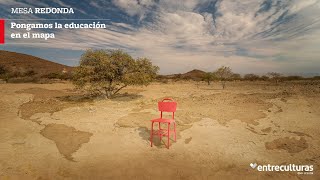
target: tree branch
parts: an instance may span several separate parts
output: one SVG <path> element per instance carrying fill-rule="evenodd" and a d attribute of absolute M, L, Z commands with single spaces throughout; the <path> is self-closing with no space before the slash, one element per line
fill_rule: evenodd
<path fill-rule="evenodd" d="M 113 94 L 114 95 L 117 93 L 122 89 L 126 87 L 127 87 L 127 85 L 123 85 L 123 86 L 117 89 Z"/>

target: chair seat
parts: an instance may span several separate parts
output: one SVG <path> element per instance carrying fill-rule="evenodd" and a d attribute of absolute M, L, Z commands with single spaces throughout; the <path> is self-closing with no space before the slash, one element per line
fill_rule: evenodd
<path fill-rule="evenodd" d="M 158 119 L 154 119 L 150 121 L 155 122 L 166 123 L 170 123 L 175 122 L 174 119 L 168 119 L 160 118 L 156 118 Z"/>

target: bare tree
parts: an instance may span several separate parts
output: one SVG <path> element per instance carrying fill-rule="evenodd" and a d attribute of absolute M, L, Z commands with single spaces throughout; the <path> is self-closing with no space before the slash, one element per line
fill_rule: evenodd
<path fill-rule="evenodd" d="M 282 74 L 275 72 L 271 72 L 267 73 L 267 75 L 270 79 L 275 81 L 277 84 L 279 82 L 282 76 Z"/>
<path fill-rule="evenodd" d="M 214 72 L 214 73 L 216 77 L 220 79 L 222 86 L 223 89 L 225 89 L 226 85 L 226 81 L 229 80 L 232 75 L 233 74 L 231 68 L 229 67 L 223 66 L 219 68 Z"/>

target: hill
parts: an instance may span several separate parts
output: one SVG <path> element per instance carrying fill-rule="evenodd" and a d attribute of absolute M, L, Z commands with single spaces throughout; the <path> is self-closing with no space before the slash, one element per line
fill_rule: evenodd
<path fill-rule="evenodd" d="M 162 75 L 159 76 L 159 78 L 172 79 L 183 79 L 188 80 L 186 79 L 197 80 L 202 80 L 206 72 L 202 71 L 203 70 L 194 69 L 194 70 L 181 74 Z"/>
<path fill-rule="evenodd" d="M 194 80 L 198 79 L 202 79 L 204 76 L 206 72 L 205 72 L 201 70 L 194 69 L 194 70 L 188 72 L 183 74 L 181 74 L 181 77 L 185 79 L 194 79 Z"/>
<path fill-rule="evenodd" d="M 25 73 L 29 71 L 33 71 L 36 75 L 37 76 L 41 76 L 53 73 L 57 73 L 59 74 L 63 72 L 71 72 L 73 68 L 73 67 L 68 66 L 53 62 L 37 57 L 30 55 L 19 53 L 0 50 L 0 65 L 5 67 L 8 71 L 14 72 Z"/>

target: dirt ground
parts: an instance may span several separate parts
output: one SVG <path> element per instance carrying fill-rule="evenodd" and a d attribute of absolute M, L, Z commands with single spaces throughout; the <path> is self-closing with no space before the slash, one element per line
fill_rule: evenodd
<path fill-rule="evenodd" d="M 70 83 L 38 84 L 0 84 L 0 179 L 110 179 L 250 179 L 320 179 L 320 81 L 299 81 L 276 84 L 268 82 L 227 82 L 227 89 L 223 90 L 217 82 L 209 86 L 204 83 L 186 82 L 170 82 L 166 84 L 154 83 L 146 87 L 128 87 L 118 97 L 108 100 L 100 98 L 91 99 L 73 91 L 73 87 Z M 177 131 L 177 142 L 171 141 L 170 150 L 166 149 L 163 143 L 156 136 L 154 140 L 155 146 L 150 148 L 150 120 L 158 117 L 157 102 L 166 97 L 172 97 L 179 105 L 176 113 Z M 294 164 L 314 166 L 313 175 L 297 174 L 297 172 L 261 172 L 250 167 L 250 163 L 279 165 Z"/>

